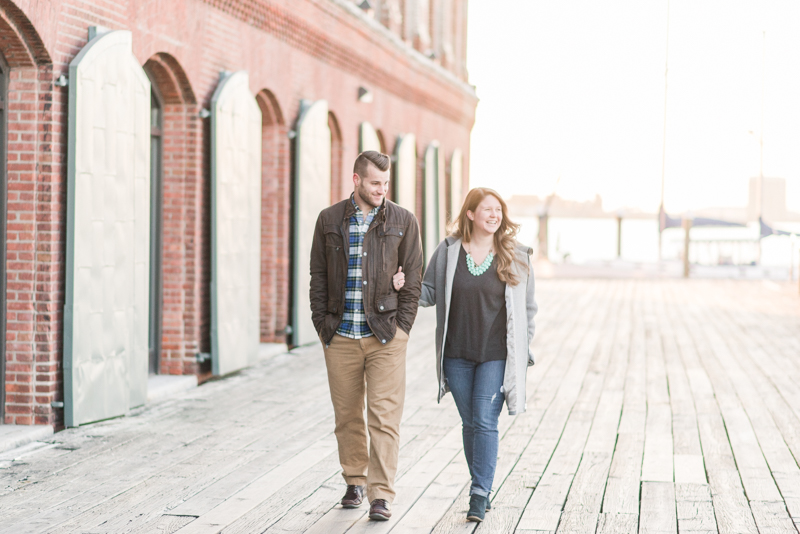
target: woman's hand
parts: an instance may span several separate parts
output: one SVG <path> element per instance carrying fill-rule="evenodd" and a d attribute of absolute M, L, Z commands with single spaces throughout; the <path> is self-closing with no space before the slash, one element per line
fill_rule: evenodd
<path fill-rule="evenodd" d="M 393 286 L 396 291 L 399 291 L 404 285 L 405 280 L 405 276 L 402 270 L 402 266 L 400 266 L 397 273 L 393 275 L 392 282 L 393 280 Z"/>

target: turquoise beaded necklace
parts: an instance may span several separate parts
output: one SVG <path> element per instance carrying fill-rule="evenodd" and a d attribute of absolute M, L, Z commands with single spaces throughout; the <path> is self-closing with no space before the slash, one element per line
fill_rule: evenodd
<path fill-rule="evenodd" d="M 490 251 L 484 261 L 479 265 L 477 266 L 469 251 L 467 252 L 466 259 L 468 269 L 470 273 L 474 276 L 479 276 L 488 270 L 492 263 L 494 256 L 494 254 Z"/>

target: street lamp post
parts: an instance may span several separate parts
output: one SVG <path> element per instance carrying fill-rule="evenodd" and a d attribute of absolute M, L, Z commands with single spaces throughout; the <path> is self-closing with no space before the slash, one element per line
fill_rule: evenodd
<path fill-rule="evenodd" d="M 665 84 L 664 103 L 663 124 L 662 147 L 662 166 L 660 199 L 659 214 L 658 253 L 658 260 L 660 264 L 662 260 L 662 242 L 663 226 L 665 218 L 665 207 L 664 203 L 665 187 L 665 167 L 666 145 L 667 110 L 668 82 L 669 40 L 670 2 L 668 0 L 667 5 L 667 19 L 665 63 Z"/>

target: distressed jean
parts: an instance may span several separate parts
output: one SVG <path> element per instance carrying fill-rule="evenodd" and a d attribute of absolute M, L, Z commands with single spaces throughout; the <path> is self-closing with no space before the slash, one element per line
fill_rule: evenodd
<path fill-rule="evenodd" d="M 504 401 L 502 387 L 506 361 L 502 360 L 478 363 L 463 359 L 445 357 L 443 363 L 445 376 L 462 419 L 464 451 L 472 479 L 470 495 L 489 496 L 492 486 L 496 467 L 499 444 L 498 421 Z"/>

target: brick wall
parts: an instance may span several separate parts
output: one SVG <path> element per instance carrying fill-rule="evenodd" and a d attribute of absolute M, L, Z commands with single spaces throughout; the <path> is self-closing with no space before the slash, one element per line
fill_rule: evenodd
<path fill-rule="evenodd" d="M 263 115 L 261 340 L 265 342 L 284 342 L 289 310 L 292 145 L 287 134 L 295 126 L 301 99 L 326 99 L 339 133 L 332 160 L 335 190 L 341 199 L 350 193 L 349 169 L 358 151 L 358 125 L 366 120 L 380 131 L 391 154 L 398 134 L 416 133 L 420 161 L 429 142 L 438 140 L 448 156 L 457 147 L 469 158 L 469 136 L 477 100 L 459 67 L 464 28 L 453 22 L 454 52 L 453 66 L 428 59 L 385 27 L 400 33 L 404 26 L 388 15 L 376 22 L 343 0 L 76 0 L 0 0 L 0 51 L 8 65 L 8 156 L 7 177 L 4 423 L 63 425 L 63 410 L 51 408 L 51 402 L 63 400 L 62 343 L 66 241 L 66 198 L 67 88 L 52 84 L 61 75 L 68 75 L 69 63 L 87 42 L 87 26 L 96 25 L 133 31 L 134 56 L 145 68 L 163 100 L 162 325 L 160 368 L 161 373 L 209 375 L 209 369 L 195 364 L 195 353 L 210 351 L 210 120 L 198 117 L 201 109 L 208 108 L 221 71 L 247 70 Z M 387 0 L 382 4 L 395 15 L 408 7 L 404 2 Z M 358 102 L 358 87 L 365 86 L 373 93 L 373 103 Z M 456 13 L 466 2 L 453 0 L 448 3 Z M 421 172 L 418 178 L 418 205 L 421 209 Z M 465 165 L 464 192 L 468 184 L 468 170 Z"/>
<path fill-rule="evenodd" d="M 258 93 L 257 98 L 262 115 L 262 188 L 261 291 L 261 314 L 260 321 L 262 342 L 285 342 L 285 331 L 287 324 L 289 304 L 289 234 L 291 211 L 290 150 L 287 127 L 274 95 L 269 91 L 263 90 Z"/>

